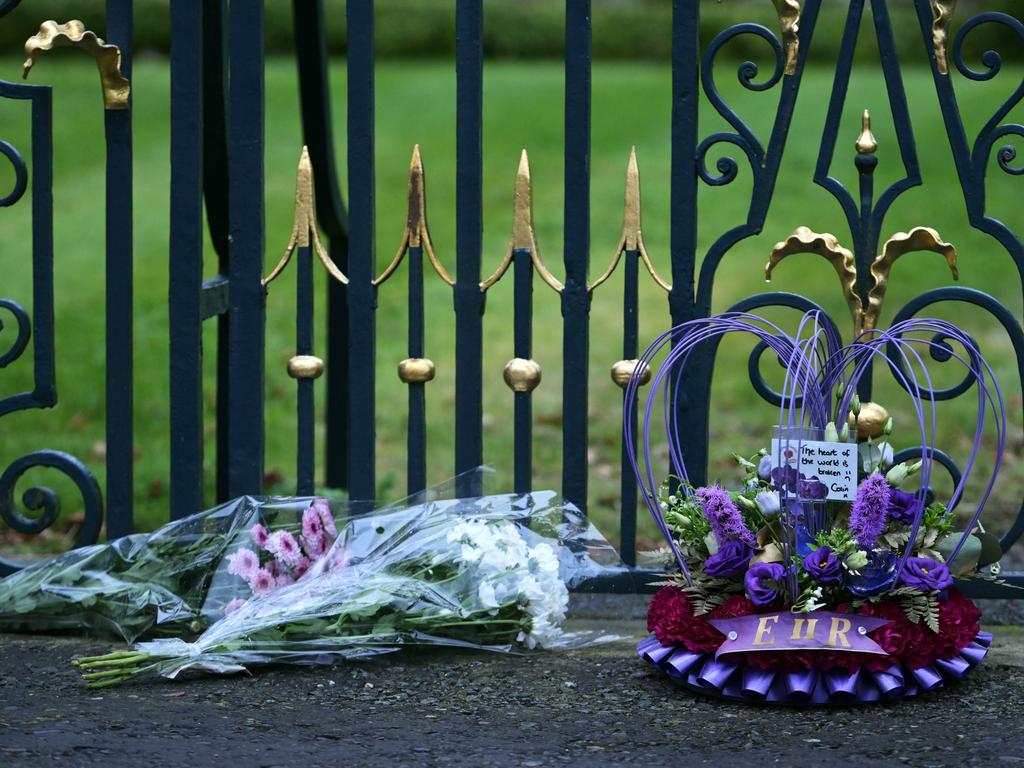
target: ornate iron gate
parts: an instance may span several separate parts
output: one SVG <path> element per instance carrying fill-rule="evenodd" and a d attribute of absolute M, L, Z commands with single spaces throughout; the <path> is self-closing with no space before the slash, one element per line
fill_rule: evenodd
<path fill-rule="evenodd" d="M 289 373 L 299 381 L 299 492 L 310 492 L 314 475 L 312 381 L 327 370 L 325 481 L 361 501 L 375 495 L 374 443 L 375 312 L 378 289 L 404 261 L 409 271 L 409 354 L 399 373 L 409 388 L 408 478 L 410 492 L 425 485 L 425 388 L 434 368 L 424 354 L 423 289 L 424 259 L 452 289 L 456 329 L 455 468 L 460 474 L 483 464 L 481 355 L 486 292 L 511 268 L 516 300 L 514 350 L 504 376 L 514 396 L 516 490 L 527 490 L 530 481 L 531 393 L 541 373 L 531 358 L 532 273 L 558 294 L 564 320 L 562 364 L 566 370 L 587 370 L 590 299 L 621 260 L 625 273 L 623 358 L 612 370 L 617 382 L 629 378 L 638 352 L 637 313 L 641 264 L 667 293 L 670 320 L 675 323 L 709 315 L 716 272 L 729 249 L 763 230 L 823 0 L 774 0 L 780 31 L 752 23 L 735 24 L 700 46 L 700 2 L 673 0 L 672 41 L 671 275 L 662 277 L 647 256 L 642 239 L 635 158 L 630 162 L 625 225 L 615 261 L 598 279 L 590 280 L 591 2 L 565 2 L 565 233 L 562 269 L 550 270 L 540 258 L 533 235 L 529 170 L 525 155 L 516 182 L 516 226 L 506 259 L 492 276 L 482 273 L 483 1 L 456 0 L 457 154 L 457 231 L 455 280 L 434 257 L 425 218 L 421 167 L 414 156 L 405 240 L 390 267 L 377 274 L 374 235 L 374 13 L 372 0 L 348 1 L 348 211 L 343 204 L 333 151 L 323 1 L 293 0 L 304 144 L 293 242 L 299 271 L 299 331 Z M 203 507 L 202 323 L 217 322 L 217 497 L 259 492 L 262 481 L 265 286 L 287 262 L 263 279 L 264 18 L 262 0 L 197 2 L 172 1 L 170 312 L 172 517 Z M 887 211 L 902 193 L 922 182 L 887 0 L 850 0 L 814 178 L 839 204 L 850 228 L 852 249 L 803 227 L 776 247 L 769 269 L 792 253 L 818 253 L 835 265 L 857 328 L 876 323 L 892 261 L 910 250 L 936 250 L 956 269 L 951 247 L 925 227 L 898 234 L 879 247 Z M 132 5 L 130 0 L 107 0 L 106 44 L 78 25 L 46 25 L 30 48 L 30 59 L 58 44 L 76 45 L 97 57 L 105 95 L 107 167 L 107 529 L 110 537 L 130 532 L 132 524 L 131 321 L 131 75 Z M 989 50 L 976 70 L 965 61 L 964 46 L 980 26 L 999 27 L 1024 46 L 1024 23 L 1005 12 L 985 11 L 963 19 L 954 14 L 956 0 L 913 0 L 921 35 L 920 57 L 929 65 L 970 224 L 1003 248 L 1017 267 L 1024 293 L 1024 245 L 1018 232 L 986 212 L 986 173 L 993 154 L 1000 172 L 1022 176 L 1012 138 L 1024 137 L 1024 126 L 1005 121 L 1024 95 L 1023 80 L 973 137 L 966 134 L 952 80 L 989 81 L 1001 71 L 1002 57 Z M 0 413 L 54 405 L 50 87 L 0 82 L 0 97 L 28 100 L 32 108 L 33 316 L 10 297 L 0 302 L 17 323 L 0 368 L 17 362 L 34 331 L 36 389 L 0 400 Z M 879 193 L 873 182 L 878 161 L 867 115 L 856 149 L 857 192 L 848 191 L 830 172 L 863 15 L 869 2 L 904 173 Z M 0 514 L 13 529 L 36 533 L 54 522 L 59 502 L 46 488 L 29 489 L 21 500 L 41 515 L 30 519 L 19 512 L 13 495 L 20 475 L 33 466 L 50 466 L 72 477 L 83 495 L 87 516 L 78 544 L 96 540 L 104 509 L 96 479 L 82 462 L 58 451 L 43 450 L 15 459 L 0 478 Z M 738 67 L 739 84 L 748 91 L 779 91 L 770 135 L 759 137 L 724 98 L 716 82 L 716 55 L 741 35 L 759 38 L 773 54 L 774 67 L 765 77 L 751 61 Z M 562 492 L 584 510 L 588 503 L 588 377 L 563 377 Z M 716 350 L 711 348 L 690 367 L 678 415 L 690 439 L 685 453 L 690 475 L 698 481 L 706 475 L 711 382 Z M 730 185 L 744 162 L 753 177 L 747 217 L 701 252 L 697 249 L 698 187 Z M 966 286 L 925 291 L 895 313 L 902 319 L 938 302 L 966 302 L 982 308 L 1004 330 L 1024 380 L 1024 333 L 1019 316 L 987 294 Z M 626 568 L 592 580 L 591 589 L 636 589 L 636 486 L 623 471 L 620 542 Z M 310 304 L 314 256 L 330 271 L 325 365 L 314 353 Z M 817 308 L 808 297 L 776 292 L 748 296 L 735 309 L 770 307 Z M 0 203 L 13 206 L 25 192 L 28 167 L 17 148 L 0 143 L 15 172 L 15 187 Z M 203 227 L 209 228 L 219 265 L 217 278 L 203 280 Z M 707 103 L 731 128 L 703 136 L 697 120 Z M 763 348 L 751 354 L 751 384 L 764 400 L 779 400 L 756 368 Z M 1024 508 L 1001 540 L 1004 551 L 1024 532 Z M 963 384 L 931 393 L 940 401 L 959 397 L 969 386 Z M 467 496 L 478 488 L 470 473 L 457 490 Z M 1006 596 L 1007 588 L 992 585 L 974 596 Z M 721 154 L 711 170 L 708 157 L 731 147 L 740 159 Z M 873 382 L 865 376 L 859 396 L 869 401 Z M 946 455 L 937 457 L 954 477 L 960 470 Z M 1024 586 L 1024 573 L 1011 573 L 1006 581 Z M 0 2 L 0 18 L 20 1 Z M 17 566 L 0 561 L 0 573 Z"/>

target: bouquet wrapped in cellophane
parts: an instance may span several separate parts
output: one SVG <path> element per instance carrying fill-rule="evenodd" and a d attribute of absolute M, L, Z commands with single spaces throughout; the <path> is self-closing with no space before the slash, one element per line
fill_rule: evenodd
<path fill-rule="evenodd" d="M 649 606 L 648 629 L 653 634 L 638 645 L 639 655 L 680 684 L 697 691 L 739 700 L 797 704 L 824 704 L 891 700 L 934 690 L 959 679 L 984 658 L 992 636 L 980 629 L 980 610 L 954 585 L 954 577 L 996 579 L 1002 547 L 980 524 L 981 513 L 994 487 L 1006 437 L 1005 408 L 998 382 L 971 338 L 947 321 L 921 318 L 902 321 L 888 330 L 867 330 L 852 344 L 843 347 L 834 328 L 821 312 L 808 312 L 794 337 L 754 314 L 730 313 L 682 324 L 652 343 L 641 360 L 648 366 L 660 352 L 667 353 L 652 383 L 666 395 L 647 399 L 640 432 L 642 456 L 630 455 L 646 502 L 669 547 L 677 570 L 668 574 Z M 733 491 L 713 482 L 697 488 L 688 478 L 672 404 L 679 373 L 697 346 L 731 333 L 749 334 L 774 353 L 786 370 L 783 391 L 768 393 L 780 405 L 770 447 L 748 456 L 734 454 L 743 471 L 742 485 Z M 963 474 L 936 444 L 938 419 L 924 352 L 960 364 L 977 392 L 977 424 Z M 910 426 L 899 427 L 880 404 L 859 402 L 856 389 L 876 357 L 888 364 L 915 414 Z M 994 469 L 961 528 L 955 514 L 988 432 L 994 433 Z M 658 478 L 651 434 L 663 420 L 671 472 Z M 934 469 L 949 468 L 954 487 L 950 495 L 937 497 L 932 489 Z M 638 374 L 626 389 L 628 399 L 637 396 Z M 632 409 L 626 408 L 626 432 L 633 430 Z M 653 418 L 653 409 L 665 403 L 664 419 Z M 895 452 L 891 441 L 899 439 L 904 449 Z"/>
<path fill-rule="evenodd" d="M 569 646 L 597 638 L 563 631 L 570 587 L 578 580 L 618 561 L 613 549 L 578 512 L 552 492 L 435 500 L 353 516 L 334 534 L 324 500 L 314 499 L 302 515 L 299 533 L 257 530 L 251 546 L 240 548 L 228 558 L 227 571 L 250 593 L 225 605 L 225 615 L 195 639 L 158 639 L 137 644 L 134 649 L 76 661 L 90 686 L 112 685 L 149 672 L 173 678 L 186 668 L 225 673 L 269 663 L 321 664 L 391 652 L 407 645 L 450 645 L 501 651 Z"/>

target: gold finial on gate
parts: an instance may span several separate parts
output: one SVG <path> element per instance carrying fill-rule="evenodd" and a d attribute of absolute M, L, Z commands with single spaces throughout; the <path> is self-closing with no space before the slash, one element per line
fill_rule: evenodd
<path fill-rule="evenodd" d="M 661 277 L 655 268 L 646 250 L 642 235 L 641 220 L 640 182 L 635 145 L 633 145 L 627 166 L 622 234 L 610 264 L 604 272 L 587 287 L 590 292 L 606 281 L 616 269 L 623 253 L 627 251 L 637 251 L 650 275 L 659 286 L 666 291 L 671 291 L 671 285 Z"/>
<path fill-rule="evenodd" d="M 118 46 L 107 43 L 85 27 L 81 20 L 72 20 L 63 24 L 49 20 L 42 23 L 38 32 L 26 41 L 25 50 L 27 57 L 23 67 L 23 77 L 27 78 L 39 55 L 55 48 L 68 46 L 82 48 L 94 58 L 101 78 L 105 110 L 123 110 L 128 108 L 131 84 L 121 73 L 121 52 Z"/>
<path fill-rule="evenodd" d="M 883 245 L 882 252 L 873 262 L 870 269 L 873 280 L 873 286 L 869 292 L 868 305 L 864 313 L 862 330 L 875 329 L 887 288 L 891 269 L 895 261 L 904 254 L 917 251 L 931 251 L 944 256 L 954 280 L 959 280 L 956 248 L 951 244 L 943 241 L 935 229 L 928 227 L 915 227 L 909 232 L 897 232 Z"/>
<path fill-rule="evenodd" d="M 422 247 L 433 269 L 447 285 L 453 286 L 454 282 L 436 255 L 428 229 L 426 210 L 425 174 L 419 147 L 417 143 L 413 149 L 409 172 L 406 222 L 402 239 L 393 259 L 381 274 L 371 282 L 375 286 L 382 284 L 394 273 L 410 247 Z"/>
<path fill-rule="evenodd" d="M 783 48 L 785 56 L 784 67 L 784 75 L 793 75 L 796 71 L 799 52 L 799 22 L 801 10 L 799 0 L 772 0 L 778 14 Z"/>
<path fill-rule="evenodd" d="M 514 250 L 529 250 L 533 266 L 544 282 L 555 291 L 561 293 L 564 286 L 548 269 L 541 258 L 537 245 L 533 222 L 532 193 L 532 183 L 527 151 L 523 148 L 515 182 L 512 235 L 505 255 L 494 273 L 480 283 L 480 289 L 484 292 L 501 279 L 512 263 Z"/>
<path fill-rule="evenodd" d="M 930 0 L 933 14 L 932 35 L 933 48 L 935 56 L 937 69 L 940 74 L 948 75 L 949 71 L 948 58 L 948 35 L 956 5 L 958 0 Z"/>
<path fill-rule="evenodd" d="M 799 253 L 812 253 L 823 257 L 832 264 L 839 277 L 844 296 L 848 304 L 855 325 L 859 325 L 862 309 L 861 299 L 856 290 L 856 281 L 857 275 L 853 253 L 840 245 L 836 237 L 829 233 L 817 233 L 804 226 L 800 226 L 784 241 L 776 243 L 771 252 L 769 261 L 765 266 L 765 280 L 770 283 L 773 270 L 784 257 Z"/>
<path fill-rule="evenodd" d="M 307 146 L 303 146 L 296 175 L 295 212 L 293 227 L 290 239 L 280 260 L 271 272 L 261 280 L 263 286 L 267 287 L 283 270 L 287 266 L 296 247 L 307 247 L 312 245 L 318 257 L 331 276 L 342 284 L 347 284 L 348 280 L 330 257 L 320 241 L 313 194 L 313 169 Z"/>
<path fill-rule="evenodd" d="M 857 139 L 855 145 L 856 152 L 861 155 L 873 155 L 877 151 L 878 145 L 877 141 L 871 129 L 871 118 L 869 110 L 865 109 L 862 115 L 862 130 Z"/>
<path fill-rule="evenodd" d="M 611 369 L 611 377 L 614 383 L 620 387 L 625 389 L 637 369 L 640 368 L 639 381 L 639 385 L 642 386 L 648 383 L 651 378 L 651 369 L 647 364 L 643 364 L 637 359 L 630 359 L 628 360 L 621 360 L 614 364 Z"/>

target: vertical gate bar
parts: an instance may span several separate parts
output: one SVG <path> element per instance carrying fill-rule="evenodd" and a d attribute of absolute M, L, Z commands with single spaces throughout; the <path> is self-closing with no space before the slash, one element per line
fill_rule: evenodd
<path fill-rule="evenodd" d="M 230 5 L 230 75 L 228 133 L 230 263 L 228 377 L 228 428 L 229 432 L 228 491 L 230 496 L 258 493 L 262 486 L 264 450 L 264 369 L 265 291 L 261 283 L 264 251 L 264 0 L 234 0 Z"/>
<path fill-rule="evenodd" d="M 374 224 L 375 181 L 374 176 L 374 13 L 372 0 L 351 0 L 347 3 L 348 39 L 348 147 L 350 218 L 348 309 L 349 382 L 348 473 L 350 498 L 359 501 L 373 500 L 375 494 L 375 323 L 376 289 L 373 283 L 375 267 Z"/>
<path fill-rule="evenodd" d="M 471 496 L 481 493 L 481 478 L 475 474 L 465 475 L 483 464 L 482 431 L 482 327 L 484 307 L 484 295 L 479 286 L 482 243 L 482 187 L 483 19 L 482 0 L 456 0 L 456 62 L 457 96 L 456 135 L 457 142 L 456 213 L 456 250 L 457 278 L 454 290 L 454 304 L 456 315 L 455 454 L 458 496 Z"/>
<path fill-rule="evenodd" d="M 589 172 L 591 101 L 591 0 L 566 0 L 565 104 L 564 255 L 566 278 L 562 294 L 563 336 L 563 495 L 585 512 L 587 507 L 588 454 L 588 386 L 590 293 L 588 288 L 589 238 Z"/>
<path fill-rule="evenodd" d="M 297 495 L 313 495 L 315 483 L 315 443 L 314 378 L 298 378 L 297 383 Z M 314 319 L 314 297 L 312 251 L 310 244 L 296 248 L 297 268 L 296 301 L 296 355 L 313 355 Z"/>
<path fill-rule="evenodd" d="M 698 142 L 699 90 L 699 3 L 688 0 L 673 0 L 672 62 L 671 171 L 670 242 L 672 281 L 669 302 L 672 324 L 677 325 L 696 317 L 694 282 L 696 268 L 698 180 L 696 150 Z M 706 474 L 708 437 L 706 420 L 712 361 L 705 355 L 697 355 L 684 374 L 689 381 L 681 387 L 681 400 L 676 409 L 682 433 L 687 435 L 687 450 L 683 448 L 687 471 L 694 484 L 703 484 Z"/>
<path fill-rule="evenodd" d="M 293 0 L 295 39 L 304 140 L 313 163 L 317 217 L 329 239 L 328 250 L 333 261 L 344 273 L 348 274 L 348 248 L 347 215 L 339 186 L 335 160 L 329 83 L 328 54 L 323 0 Z M 326 390 L 325 419 L 326 423 L 324 481 L 328 487 L 344 488 L 347 484 L 347 441 L 346 434 L 348 399 L 348 326 L 345 286 L 334 280 L 327 280 Z"/>
<path fill-rule="evenodd" d="M 128 109 L 104 110 L 106 150 L 106 205 L 105 214 L 106 260 L 106 389 L 107 536 L 112 539 L 133 533 L 134 440 L 133 419 L 133 295 L 132 200 L 132 113 L 130 100 Z M 106 0 L 107 40 L 121 49 L 121 71 L 126 79 L 131 80 L 133 9 L 131 0 Z"/>
<path fill-rule="evenodd" d="M 227 275 L 229 271 L 228 153 L 226 115 L 226 54 L 227 42 L 225 22 L 227 11 L 227 0 L 208 0 L 203 3 L 203 59 L 201 68 L 203 73 L 203 183 L 206 218 L 211 240 L 218 259 L 218 275 Z M 216 446 L 215 465 L 216 501 L 221 502 L 228 500 L 228 470 L 229 440 L 227 412 L 228 402 L 228 355 L 230 316 L 226 312 L 217 315 L 216 380 Z"/>
<path fill-rule="evenodd" d="M 517 248 L 513 251 L 514 265 L 514 357 L 526 360 L 532 359 L 532 255 L 529 249 Z M 532 391 L 515 391 L 514 396 L 514 492 L 524 494 L 530 492 L 532 483 Z"/>
<path fill-rule="evenodd" d="M 203 225 L 203 106 L 202 102 L 203 22 L 202 6 L 190 0 L 174 0 L 171 5 L 171 150 L 168 308 L 169 312 L 170 436 L 170 511 L 174 520 L 203 509 L 203 428 L 200 294 L 202 285 Z"/>
<path fill-rule="evenodd" d="M 621 453 L 621 470 L 620 553 L 625 565 L 636 566 L 637 483 L 625 449 L 625 441 L 636 443 L 636 434 L 623 432 L 623 449 Z M 633 360 L 638 357 L 638 270 L 639 254 L 637 250 L 626 250 L 624 254 L 624 266 L 625 272 L 623 314 L 623 360 Z M 637 414 L 637 403 L 635 399 L 627 403 L 624 393 L 624 406 L 632 409 L 631 423 L 636 424 Z"/>
<path fill-rule="evenodd" d="M 408 389 L 407 480 L 407 491 L 410 496 L 423 490 L 426 486 L 426 441 L 425 408 L 425 381 L 412 381 L 407 384 Z M 410 358 L 424 358 L 424 310 L 422 245 L 411 245 L 408 250 L 408 354 Z"/>

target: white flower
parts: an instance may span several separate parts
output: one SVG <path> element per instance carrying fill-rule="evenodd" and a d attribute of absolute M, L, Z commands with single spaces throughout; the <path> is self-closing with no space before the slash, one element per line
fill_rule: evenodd
<path fill-rule="evenodd" d="M 489 581 L 481 581 L 478 591 L 478 595 L 481 602 L 486 608 L 497 608 L 501 605 L 496 598 L 494 585 Z"/>
<path fill-rule="evenodd" d="M 768 516 L 772 516 L 778 514 L 781 508 L 779 492 L 773 491 L 763 491 L 755 495 L 755 503 L 763 515 Z"/>

